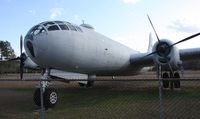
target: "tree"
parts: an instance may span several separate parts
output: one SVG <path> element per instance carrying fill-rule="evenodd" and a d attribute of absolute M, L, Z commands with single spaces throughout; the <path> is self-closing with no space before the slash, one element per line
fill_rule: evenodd
<path fill-rule="evenodd" d="M 0 41 L 0 48 L 2 57 L 8 58 L 12 58 L 16 57 L 16 56 L 13 49 L 10 44 L 10 42 L 6 41 Z"/>

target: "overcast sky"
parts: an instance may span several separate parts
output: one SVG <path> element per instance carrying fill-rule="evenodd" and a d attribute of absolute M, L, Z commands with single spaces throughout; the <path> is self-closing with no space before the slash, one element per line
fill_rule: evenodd
<path fill-rule="evenodd" d="M 17 54 L 19 54 L 19 38 L 21 33 L 24 37 L 28 30 L 33 26 L 39 23 L 44 21 L 55 20 L 62 20 L 71 22 L 77 24 L 81 24 L 83 19 L 87 23 L 92 25 L 96 31 L 101 33 L 109 37 L 138 51 L 145 52 L 147 49 L 149 33 L 152 32 L 152 29 L 149 22 L 147 18 L 147 13 L 150 17 L 160 38 L 164 38 L 169 39 L 175 42 L 200 31 L 200 17 L 199 13 L 200 9 L 200 0 L 0 0 L 0 13 L 1 17 L 0 22 L 1 29 L 0 30 L 0 40 L 5 40 L 9 41 Z M 181 49 L 186 48 L 196 47 L 200 47 L 200 36 L 177 46 Z M 156 41 L 154 33 L 151 33 L 155 41 Z"/>

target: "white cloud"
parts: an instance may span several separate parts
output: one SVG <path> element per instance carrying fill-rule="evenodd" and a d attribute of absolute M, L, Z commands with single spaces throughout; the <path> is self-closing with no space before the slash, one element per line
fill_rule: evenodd
<path fill-rule="evenodd" d="M 52 8 L 50 11 L 51 13 L 49 17 L 50 19 L 54 19 L 59 16 L 61 16 L 64 9 L 65 8 Z"/>
<path fill-rule="evenodd" d="M 140 1 L 141 0 L 121 0 L 125 3 L 130 3 L 134 4 Z"/>
<path fill-rule="evenodd" d="M 28 10 L 28 14 L 29 13 L 33 15 L 37 14 L 36 13 L 36 11 L 34 10 Z"/>
<path fill-rule="evenodd" d="M 175 21 L 174 21 L 172 25 L 169 26 L 169 28 L 173 29 L 179 32 L 191 33 L 198 32 L 199 31 L 199 27 L 198 29 L 197 25 L 189 23 L 190 22 L 186 22 L 179 20 Z"/>

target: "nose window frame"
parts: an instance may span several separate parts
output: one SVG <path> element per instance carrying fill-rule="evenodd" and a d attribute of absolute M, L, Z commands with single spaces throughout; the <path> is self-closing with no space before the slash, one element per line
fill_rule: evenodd
<path fill-rule="evenodd" d="M 47 32 L 45 28 L 43 28 L 45 27 L 41 25 L 37 25 L 31 29 L 28 34 L 28 36 L 32 36 L 36 35 Z"/>

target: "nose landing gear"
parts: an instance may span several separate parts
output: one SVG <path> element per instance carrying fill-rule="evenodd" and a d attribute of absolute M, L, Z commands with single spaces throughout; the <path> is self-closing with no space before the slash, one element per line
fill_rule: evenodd
<path fill-rule="evenodd" d="M 49 77 L 49 70 L 47 69 L 46 68 L 45 72 L 41 78 L 41 80 L 39 82 L 39 88 L 36 89 L 34 94 L 33 99 L 36 105 L 40 107 L 42 108 L 40 109 L 44 108 L 46 110 L 49 108 L 53 108 L 58 102 L 58 95 L 56 90 L 52 88 L 47 88 L 49 85 L 49 81 L 44 81 L 43 79 L 47 80 Z"/>
<path fill-rule="evenodd" d="M 178 88 L 176 89 L 180 88 L 181 84 L 180 83 L 180 74 L 177 72 L 172 73 L 164 72 L 162 75 L 163 81 L 162 79 L 163 88 L 169 88 L 171 89 Z"/>

